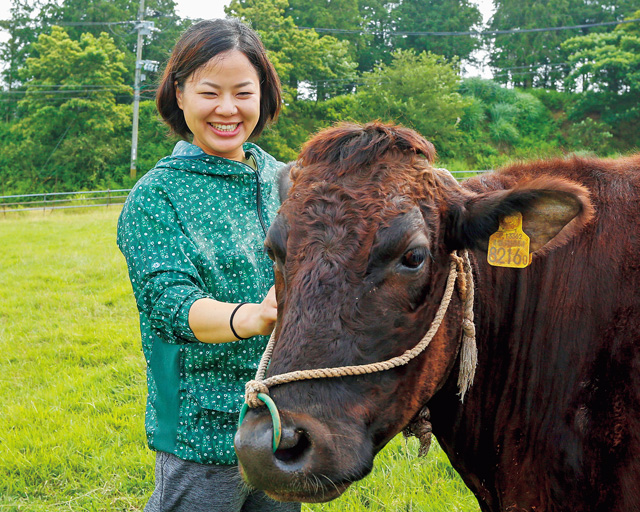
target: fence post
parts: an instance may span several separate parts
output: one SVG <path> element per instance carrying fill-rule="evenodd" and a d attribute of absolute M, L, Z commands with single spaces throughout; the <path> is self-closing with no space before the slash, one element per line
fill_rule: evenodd
<path fill-rule="evenodd" d="M 46 215 L 46 205 L 47 195 L 45 192 L 43 195 L 43 216 Z"/>

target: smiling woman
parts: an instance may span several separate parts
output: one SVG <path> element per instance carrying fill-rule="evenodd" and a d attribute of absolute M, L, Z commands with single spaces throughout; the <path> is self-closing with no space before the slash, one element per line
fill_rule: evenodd
<path fill-rule="evenodd" d="M 148 391 L 146 426 L 149 447 L 156 451 L 156 488 L 145 510 L 244 512 L 263 510 L 293 512 L 300 510 L 299 503 L 277 504 L 261 491 L 251 491 L 240 480 L 233 443 L 244 383 L 254 372 L 277 316 L 271 262 L 264 251 L 264 238 L 279 205 L 275 176 L 282 164 L 247 139 L 258 136 L 268 122 L 276 119 L 281 106 L 280 82 L 256 33 L 237 20 L 217 20 L 195 23 L 177 42 L 155 97 L 158 110 L 172 130 L 184 139 L 176 145 L 172 155 L 163 159 L 138 182 L 128 197 L 118 224 L 118 243 L 126 259 L 140 315 L 142 343 L 147 365 Z"/>

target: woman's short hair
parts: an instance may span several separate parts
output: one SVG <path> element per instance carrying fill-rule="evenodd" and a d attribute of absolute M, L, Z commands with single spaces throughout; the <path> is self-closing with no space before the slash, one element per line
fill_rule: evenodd
<path fill-rule="evenodd" d="M 182 88 L 189 77 L 198 69 L 216 56 L 224 52 L 236 50 L 244 54 L 256 70 L 260 81 L 260 118 L 250 137 L 259 137 L 267 122 L 277 119 L 281 106 L 281 89 L 279 79 L 272 64 L 267 57 L 266 51 L 257 33 L 237 19 L 217 19 L 201 21 L 185 31 L 176 44 L 166 67 L 156 94 L 156 103 L 158 111 L 174 133 L 185 139 L 192 133 L 176 100 L 176 86 Z"/>

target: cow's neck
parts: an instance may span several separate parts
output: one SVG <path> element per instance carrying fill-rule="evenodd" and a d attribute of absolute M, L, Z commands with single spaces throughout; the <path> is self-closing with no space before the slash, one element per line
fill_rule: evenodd
<path fill-rule="evenodd" d="M 478 365 L 473 385 L 462 404 L 457 394 L 457 364 L 443 389 L 429 403 L 434 434 L 465 481 L 487 503 L 496 505 L 489 510 L 501 510 L 497 502 L 502 491 L 497 489 L 495 469 L 499 461 L 504 462 L 502 439 L 511 439 L 515 433 L 506 431 L 508 423 L 510 428 L 521 426 L 521 416 L 513 422 L 514 410 L 522 407 L 520 391 L 513 388 L 515 382 L 527 382 L 525 357 L 536 337 L 533 332 L 539 312 L 535 310 L 545 286 L 533 286 L 528 282 L 526 273 L 516 269 L 495 268 L 487 265 L 485 255 L 477 252 L 472 255 L 476 278 L 475 322 L 477 331 Z M 536 502 L 537 496 L 531 496 L 532 503 Z"/>

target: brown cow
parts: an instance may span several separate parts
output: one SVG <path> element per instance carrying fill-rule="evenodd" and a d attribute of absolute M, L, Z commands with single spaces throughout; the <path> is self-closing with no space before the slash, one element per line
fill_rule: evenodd
<path fill-rule="evenodd" d="M 271 448 L 272 422 L 264 407 L 250 410 L 236 435 L 236 447 L 246 481 L 281 500 L 323 501 L 335 498 L 354 481 L 370 473 L 375 454 L 428 405 L 434 434 L 484 511 L 640 511 L 640 171 L 640 155 L 614 160 L 576 157 L 520 164 L 458 184 L 446 172 L 433 168 L 434 148 L 412 130 L 376 123 L 365 125 L 342 125 L 320 133 L 306 145 L 291 173 L 292 187 L 265 242 L 275 262 L 279 318 L 269 376 L 296 370 L 363 364 L 389 359 L 416 345 L 430 325 L 443 293 L 452 251 L 468 250 L 476 287 L 475 316 L 478 356 L 475 379 L 462 402 L 457 389 L 462 302 L 455 292 L 444 321 L 425 352 L 405 366 L 368 375 L 301 381 L 276 386 L 269 390 L 283 420 L 282 440 L 275 454 Z M 521 211 L 524 231 L 531 237 L 531 264 L 525 268 L 501 268 L 487 263 L 487 243 L 503 218 Z"/>

